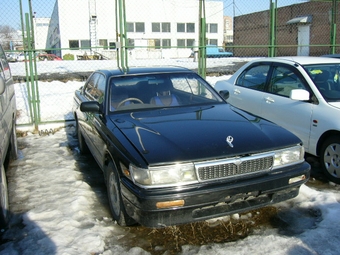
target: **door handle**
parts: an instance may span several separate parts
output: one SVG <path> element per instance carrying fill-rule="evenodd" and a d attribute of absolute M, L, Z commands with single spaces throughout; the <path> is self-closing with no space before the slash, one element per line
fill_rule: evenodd
<path fill-rule="evenodd" d="M 241 91 L 237 89 L 234 89 L 234 94 L 237 95 L 241 93 Z"/>
<path fill-rule="evenodd" d="M 274 99 L 270 97 L 266 97 L 265 99 L 266 103 L 273 103 L 276 101 Z"/>

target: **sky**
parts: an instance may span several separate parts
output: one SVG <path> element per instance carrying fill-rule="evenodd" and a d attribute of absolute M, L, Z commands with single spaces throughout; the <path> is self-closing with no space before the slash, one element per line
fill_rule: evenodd
<path fill-rule="evenodd" d="M 237 16 L 247 14 L 253 12 L 262 11 L 268 9 L 271 1 L 275 3 L 275 0 L 254 0 L 250 1 L 246 0 L 211 0 L 214 1 L 222 1 L 224 4 L 224 10 L 223 8 L 224 15 L 231 16 Z M 29 12 L 29 0 L 4 0 L 0 0 L 0 8 L 1 12 L 0 19 L 0 25 L 9 25 L 16 29 L 20 29 L 20 1 L 22 4 L 22 8 L 24 14 Z M 30 0 L 32 4 L 32 10 L 36 13 L 36 17 L 41 18 L 50 17 L 52 13 L 56 0 Z M 309 0 L 277 0 L 278 7 L 283 6 L 302 3 Z M 158 0 L 161 1 L 170 1 L 168 0 Z M 87 3 L 87 0 L 84 0 L 84 3 Z"/>
<path fill-rule="evenodd" d="M 148 255 L 145 244 L 149 235 L 142 235 L 138 227 L 122 228 L 113 221 L 109 213 L 103 178 L 93 158 L 80 156 L 74 126 L 69 126 L 52 133 L 33 134 L 27 131 L 27 136 L 19 137 L 19 158 L 12 162 L 7 174 L 9 183 L 10 205 L 12 215 L 10 229 L 3 233 L 3 237 L 6 241 L 0 245 L 0 255 L 35 255 L 39 254 L 62 255 L 96 254 L 107 255 Z M 327 184 L 327 188 L 313 188 L 306 185 L 301 186 L 300 194 L 295 198 L 275 205 L 278 210 L 278 216 L 285 225 L 284 230 L 263 224 L 247 236 L 237 241 L 213 243 L 198 245 L 184 244 L 178 254 L 193 255 L 199 254 L 206 255 L 264 255 L 298 255 L 339 254 L 340 238 L 340 185 Z M 73 98 L 74 90 L 82 85 L 82 82 L 67 82 L 53 81 L 39 83 L 43 88 L 40 92 L 41 101 L 45 98 L 55 101 L 50 95 L 61 98 L 66 102 Z M 53 62 L 39 62 L 38 69 L 47 64 L 49 72 L 68 72 L 85 71 L 98 65 L 98 61 L 87 61 L 87 65 L 81 65 L 79 61 L 55 61 Z M 243 220 L 253 221 L 262 210 L 242 216 L 238 214 L 214 220 L 219 224 L 228 224 L 229 220 L 243 224 Z M 231 63 L 244 60 L 236 58 L 209 59 L 209 66 Z M 10 63 L 13 75 L 20 75 L 24 72 L 22 63 Z M 18 104 L 27 99 L 20 91 L 24 85 L 15 83 Z M 152 247 L 159 254 L 172 254 L 162 246 Z M 228 78 L 230 76 L 206 77 L 213 86 L 217 80 Z M 193 63 L 191 58 L 174 64 L 188 67 Z M 71 105 L 65 109 L 59 108 L 59 111 L 65 115 L 71 110 Z M 112 62 L 100 61 L 101 68 L 109 66 Z M 50 93 L 55 87 L 64 93 Z M 177 246 L 173 240 L 168 240 L 167 245 Z M 44 106 L 46 111 L 55 111 L 53 107 Z M 158 232 L 161 238 L 166 230 Z M 209 222 L 212 226 L 217 223 Z"/>

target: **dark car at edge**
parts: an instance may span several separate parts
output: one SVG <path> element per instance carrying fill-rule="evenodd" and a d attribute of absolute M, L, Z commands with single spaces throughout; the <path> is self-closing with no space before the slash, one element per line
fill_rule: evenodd
<path fill-rule="evenodd" d="M 79 148 L 82 153 L 91 152 L 103 172 L 106 183 L 110 207 L 113 217 L 122 227 L 137 223 L 149 227 L 161 227 L 199 221 L 254 209 L 289 199 L 298 195 L 300 186 L 308 180 L 310 172 L 310 165 L 304 161 L 304 150 L 300 140 L 294 135 L 279 126 L 231 106 L 224 101 L 228 96 L 228 91 L 221 91 L 219 95 L 205 80 L 193 71 L 178 67 L 151 67 L 147 68 L 131 68 L 126 72 L 119 70 L 99 70 L 94 72 L 80 89 L 75 92 L 73 111 L 76 119 Z"/>
<path fill-rule="evenodd" d="M 9 64 L 2 46 L 0 44 L 0 228 L 2 233 L 7 226 L 10 215 L 8 194 L 7 185 L 6 170 L 9 166 L 10 160 L 15 159 L 17 156 L 16 122 L 16 101 L 14 84 Z"/>

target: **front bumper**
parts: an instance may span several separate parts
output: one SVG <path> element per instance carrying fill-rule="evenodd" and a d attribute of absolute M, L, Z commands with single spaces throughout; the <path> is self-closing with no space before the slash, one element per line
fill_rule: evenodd
<path fill-rule="evenodd" d="M 143 189 L 134 185 L 130 181 L 122 179 L 122 194 L 123 200 L 127 214 L 142 225 L 149 227 L 162 227 L 181 224 L 209 219 L 246 211 L 287 200 L 296 197 L 299 193 L 299 189 L 302 184 L 308 181 L 310 174 L 310 165 L 305 162 L 296 166 L 290 167 L 278 173 L 272 173 L 262 176 L 246 179 L 237 180 L 232 182 L 210 183 L 180 187 L 149 189 Z M 184 201 L 184 205 L 175 207 L 158 209 L 156 205 L 159 202 L 178 201 L 176 200 Z M 289 179 L 305 175 L 305 179 L 289 184 Z"/>

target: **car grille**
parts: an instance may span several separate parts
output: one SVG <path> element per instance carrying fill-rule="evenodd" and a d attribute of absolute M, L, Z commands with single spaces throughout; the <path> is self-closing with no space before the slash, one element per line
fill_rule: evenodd
<path fill-rule="evenodd" d="M 273 166 L 274 158 L 272 154 L 270 155 L 266 154 L 266 156 L 254 156 L 248 157 L 229 160 L 223 160 L 219 161 L 207 162 L 196 164 L 197 173 L 200 181 L 207 181 L 216 179 L 236 177 L 251 174 L 265 172 L 271 170 Z"/>

